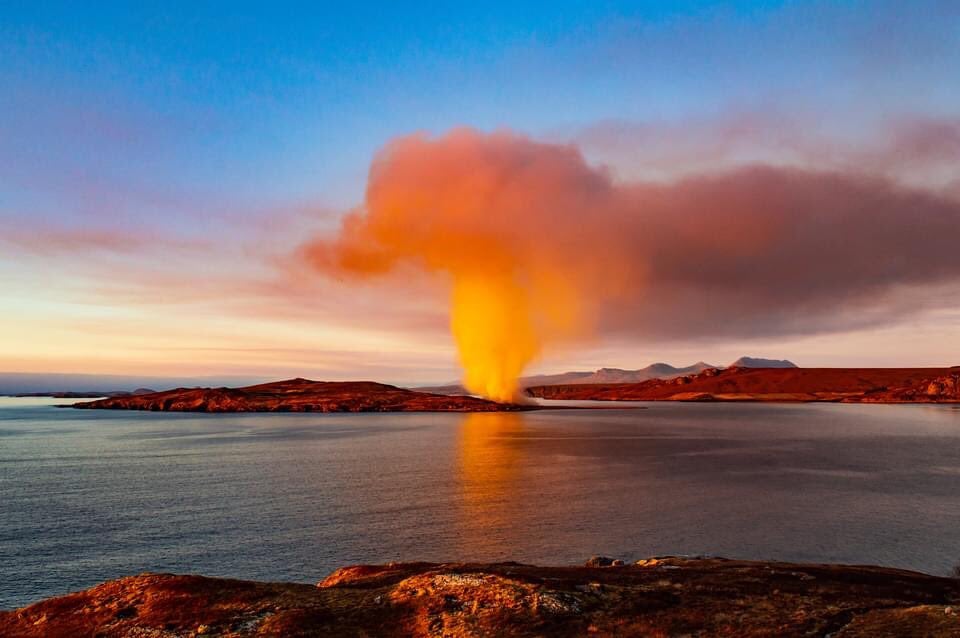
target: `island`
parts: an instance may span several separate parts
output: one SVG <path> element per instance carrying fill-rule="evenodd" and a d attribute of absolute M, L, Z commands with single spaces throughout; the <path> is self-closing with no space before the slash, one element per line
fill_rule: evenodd
<path fill-rule="evenodd" d="M 335 572 L 317 584 L 265 583 L 187 575 L 141 574 L 101 584 L 90 589 L 0 613 L 0 635 L 12 638 L 67 636 L 155 637 L 194 636 L 585 636 L 833 636 L 837 638 L 892 636 L 960 636 L 960 580 L 889 568 L 677 557 L 645 559 L 629 565 L 596 556 L 581 567 L 540 567 L 515 563 L 467 564 L 397 563 L 348 567 Z"/>
<path fill-rule="evenodd" d="M 89 398 L 116 397 L 155 393 L 155 390 L 143 388 L 139 388 L 132 391 L 115 390 L 117 391 L 48 391 L 21 393 L 10 395 L 15 398 L 40 398 L 44 397 L 57 398 Z"/>
<path fill-rule="evenodd" d="M 960 403 L 960 365 L 949 368 L 799 368 L 795 367 L 755 368 L 734 366 L 727 368 L 710 368 L 697 373 L 666 379 L 652 379 L 635 383 L 541 385 L 528 388 L 526 392 L 533 397 L 548 399 L 618 401 L 750 401 L 805 402 L 820 401 L 858 403 Z"/>
<path fill-rule="evenodd" d="M 416 391 L 370 381 L 328 382 L 297 378 L 288 380 L 237 388 L 182 388 L 152 393 L 113 397 L 87 402 L 74 403 L 71 407 L 83 409 L 110 409 L 191 412 L 478 412 L 524 410 L 534 406 L 500 403 L 476 397 L 459 395 L 450 396 Z"/>

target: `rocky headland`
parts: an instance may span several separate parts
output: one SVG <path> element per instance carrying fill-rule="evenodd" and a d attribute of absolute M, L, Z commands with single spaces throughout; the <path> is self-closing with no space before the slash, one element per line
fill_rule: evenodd
<path fill-rule="evenodd" d="M 101 584 L 90 589 L 0 613 L 0 634 L 8 638 L 61 637 L 167 638 L 201 636 L 608 636 L 831 636 L 835 637 L 960 636 L 960 581 L 890 568 L 744 561 L 713 558 L 657 558 L 626 565 L 596 557 L 581 567 L 540 567 L 517 564 L 397 564 L 349 567 L 336 571 L 318 584 L 267 583 L 167 574 L 143 574 Z"/>
<path fill-rule="evenodd" d="M 74 403 L 73 408 L 193 412 L 385 412 L 428 411 L 477 412 L 527 409 L 532 406 L 499 403 L 475 397 L 441 395 L 411 390 L 374 382 L 324 382 L 299 379 L 295 379 L 237 388 L 183 388 L 153 393 L 114 397 L 88 402 Z"/>
<path fill-rule="evenodd" d="M 701 372 L 669 379 L 653 379 L 639 383 L 581 384 L 538 386 L 526 389 L 530 396 L 548 399 L 628 401 L 761 401 L 800 402 L 819 401 L 873 403 L 960 403 L 960 366 L 949 368 L 754 368 L 737 367 L 708 369 Z"/>

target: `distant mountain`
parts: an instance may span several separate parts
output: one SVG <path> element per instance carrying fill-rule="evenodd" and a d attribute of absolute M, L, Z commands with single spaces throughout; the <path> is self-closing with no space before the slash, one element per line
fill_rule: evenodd
<path fill-rule="evenodd" d="M 664 363 L 654 363 L 644 368 L 633 370 L 614 368 L 601 368 L 592 372 L 578 371 L 547 375 L 537 375 L 520 378 L 520 386 L 524 388 L 538 386 L 608 383 L 634 383 L 651 379 L 669 379 L 689 374 L 695 374 L 716 366 L 701 361 L 686 367 L 677 367 Z M 459 383 L 439 386 L 419 387 L 418 390 L 443 394 L 458 394 L 467 392 Z"/>
<path fill-rule="evenodd" d="M 788 360 L 781 360 L 758 358 L 743 356 L 727 366 L 730 368 L 738 367 L 743 368 L 796 368 L 799 366 Z"/>
<path fill-rule="evenodd" d="M 554 374 L 534 375 L 521 378 L 520 382 L 523 387 L 535 385 L 548 385 L 578 383 L 582 382 L 581 379 L 588 377 L 596 372 L 582 371 L 569 372 Z"/>
<path fill-rule="evenodd" d="M 143 394 L 153 388 L 162 390 L 180 387 L 239 386 L 262 382 L 262 378 L 239 376 L 200 377 L 162 377 L 61 373 L 34 373 L 4 372 L 0 371 L 0 396 L 28 394 L 48 396 L 52 393 L 75 393 L 93 396 L 103 396 L 136 388 L 132 394 Z"/>
<path fill-rule="evenodd" d="M 567 382 L 576 384 L 591 383 L 634 383 L 651 379 L 668 379 L 689 374 L 699 373 L 706 369 L 718 367 L 701 361 L 689 366 L 683 367 L 675 367 L 666 363 L 659 362 L 637 370 L 628 370 L 616 368 L 601 368 L 592 373 Z"/>
<path fill-rule="evenodd" d="M 39 397 L 64 398 L 91 398 L 110 397 L 114 398 L 136 396 L 155 393 L 157 391 L 147 388 L 139 388 L 132 391 L 52 391 L 40 392 L 18 393 L 12 396 L 20 398 Z"/>

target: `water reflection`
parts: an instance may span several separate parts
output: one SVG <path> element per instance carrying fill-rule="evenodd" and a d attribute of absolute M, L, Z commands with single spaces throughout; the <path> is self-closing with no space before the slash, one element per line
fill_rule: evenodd
<path fill-rule="evenodd" d="M 525 429 L 524 416 L 519 413 L 473 413 L 465 415 L 460 427 L 459 448 L 460 525 L 462 541 L 466 555 L 470 556 L 470 548 L 485 546 L 489 549 L 491 540 L 513 536 L 509 533 L 521 517 L 521 499 L 524 468 L 524 452 L 520 437 Z M 505 546 L 502 550 L 505 557 L 510 551 Z"/>

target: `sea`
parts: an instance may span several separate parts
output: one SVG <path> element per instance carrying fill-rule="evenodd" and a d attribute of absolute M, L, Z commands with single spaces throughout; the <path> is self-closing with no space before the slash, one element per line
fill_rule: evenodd
<path fill-rule="evenodd" d="M 547 409 L 525 413 L 199 414 L 77 410 L 54 406 L 65 400 L 0 398 L 0 608 L 9 609 L 141 571 L 189 573 L 272 581 L 315 582 L 342 565 L 396 561 L 516 561 L 546 565 L 580 564 L 593 554 L 630 560 L 659 555 L 705 555 L 752 559 L 877 564 L 947 575 L 960 560 L 960 409 L 944 405 L 669 403 L 552 405 Z"/>

